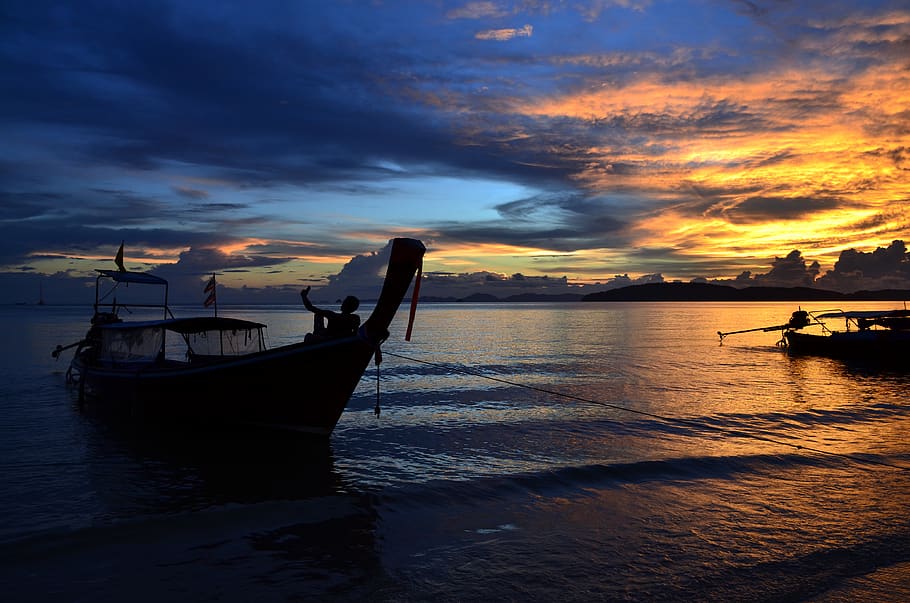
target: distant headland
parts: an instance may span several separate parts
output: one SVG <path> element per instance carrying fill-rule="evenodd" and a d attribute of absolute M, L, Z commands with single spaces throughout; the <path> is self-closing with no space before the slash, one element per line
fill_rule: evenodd
<path fill-rule="evenodd" d="M 742 288 L 706 283 L 665 282 L 633 285 L 585 295 L 575 294 L 521 294 L 501 298 L 488 294 L 474 294 L 463 298 L 447 297 L 425 297 L 420 301 L 431 302 L 491 303 L 540 302 L 633 302 L 666 301 L 692 302 L 705 301 L 861 301 L 910 301 L 910 289 L 894 289 L 846 293 L 808 287 L 786 287 L 754 286 Z"/>
<path fill-rule="evenodd" d="M 873 291 L 860 291 L 849 293 L 806 287 L 770 287 L 756 286 L 741 288 L 705 283 L 683 283 L 672 282 L 636 285 L 590 294 L 583 297 L 581 301 L 899 301 L 910 300 L 910 289 L 897 289 Z"/>

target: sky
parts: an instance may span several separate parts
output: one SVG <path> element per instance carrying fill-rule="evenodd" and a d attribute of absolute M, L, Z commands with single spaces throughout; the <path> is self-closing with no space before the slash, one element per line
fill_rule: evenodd
<path fill-rule="evenodd" d="M 910 208 L 910 5 L 903 1 L 727 0 L 310 1 L 306 0 L 74 2 L 27 1 L 0 4 L 0 304 L 35 300 L 39 288 L 50 303 L 90 301 L 95 268 L 109 268 L 122 241 L 127 268 L 164 275 L 186 299 L 201 298 L 206 275 L 216 271 L 226 300 L 289 301 L 303 286 L 313 285 L 315 299 L 369 294 L 383 268 L 388 240 L 399 235 L 420 238 L 428 247 L 424 270 L 427 294 L 593 291 L 638 282 L 703 280 L 737 284 L 802 284 L 844 290 L 910 286 Z"/>

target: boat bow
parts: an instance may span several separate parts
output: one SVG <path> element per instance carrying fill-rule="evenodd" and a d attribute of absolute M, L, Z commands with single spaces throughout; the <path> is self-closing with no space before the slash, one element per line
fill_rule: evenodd
<path fill-rule="evenodd" d="M 391 252 L 384 283 L 377 303 L 373 311 L 361 329 L 361 333 L 375 345 L 384 340 L 388 335 L 388 329 L 400 306 L 415 275 L 421 266 L 423 256 L 426 250 L 421 241 L 407 238 L 397 238 L 392 241 Z"/>

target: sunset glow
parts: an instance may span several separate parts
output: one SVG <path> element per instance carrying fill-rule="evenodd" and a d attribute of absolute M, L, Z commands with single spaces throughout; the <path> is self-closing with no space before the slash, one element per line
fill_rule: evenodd
<path fill-rule="evenodd" d="M 17 5 L 0 41 L 5 76 L 22 84 L 3 99 L 4 183 L 2 270 L 11 282 L 48 275 L 83 279 L 123 241 L 132 267 L 192 275 L 223 271 L 230 286 L 253 288 L 328 284 L 353 258 L 378 253 L 393 236 L 415 236 L 428 243 L 428 272 L 563 277 L 580 284 L 607 281 L 620 274 L 678 279 L 733 279 L 745 272 L 762 275 L 795 250 L 823 276 L 850 249 L 869 255 L 910 237 L 910 72 L 907 68 L 910 12 L 902 2 L 795 3 L 603 2 L 547 5 L 496 2 L 241 6 L 224 11 L 140 3 L 132 13 L 114 6 L 52 12 Z M 846 273 L 831 282 L 848 288 Z M 130 30 L 142 22 L 142 37 Z"/>

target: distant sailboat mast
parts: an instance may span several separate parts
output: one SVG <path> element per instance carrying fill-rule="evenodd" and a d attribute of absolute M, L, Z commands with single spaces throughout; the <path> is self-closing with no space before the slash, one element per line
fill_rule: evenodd
<path fill-rule="evenodd" d="M 45 304 L 43 296 L 43 283 L 39 283 L 39 299 L 37 303 L 37 305 L 43 305 Z"/>

